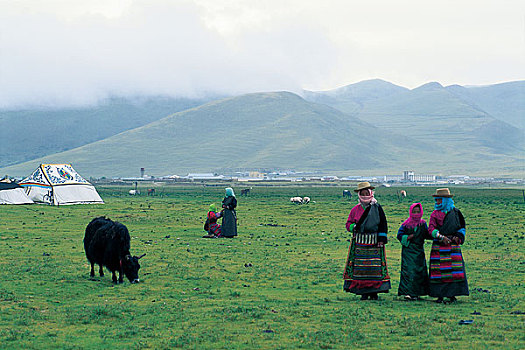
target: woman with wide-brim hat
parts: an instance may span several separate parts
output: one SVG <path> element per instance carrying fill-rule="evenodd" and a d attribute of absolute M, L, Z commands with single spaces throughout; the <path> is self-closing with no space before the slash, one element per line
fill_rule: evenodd
<path fill-rule="evenodd" d="M 387 242 L 387 234 L 388 230 L 386 217 L 382 208 L 374 197 L 373 186 L 368 182 L 360 182 L 354 191 L 358 193 L 359 203 L 351 209 L 345 228 L 352 233 L 352 239 L 344 271 L 344 290 L 361 296 L 361 300 L 378 300 L 378 293 L 387 293 L 391 286 L 387 268 L 384 246 Z"/>
<path fill-rule="evenodd" d="M 435 200 L 435 210 L 431 213 L 428 231 L 433 240 L 430 258 L 430 291 L 429 295 L 437 298 L 436 302 L 443 303 L 445 296 L 451 302 L 456 301 L 456 296 L 465 295 L 469 295 L 468 284 L 465 271 L 465 265 L 461 250 L 461 246 L 464 242 L 466 233 L 465 228 L 465 220 L 460 210 L 456 208 L 452 199 L 453 195 L 448 188 L 440 188 L 432 195 Z"/>

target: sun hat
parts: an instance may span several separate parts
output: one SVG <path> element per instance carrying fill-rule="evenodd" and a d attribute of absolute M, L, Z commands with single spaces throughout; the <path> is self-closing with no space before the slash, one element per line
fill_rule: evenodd
<path fill-rule="evenodd" d="M 436 190 L 435 194 L 431 195 L 434 197 L 442 197 L 449 198 L 453 197 L 453 196 L 450 192 L 449 188 L 439 188 L 441 189 L 436 189 Z"/>
<path fill-rule="evenodd" d="M 361 182 L 357 184 L 357 189 L 354 190 L 354 192 L 358 192 L 364 189 L 375 189 L 375 187 L 371 186 L 372 185 L 368 182 Z"/>

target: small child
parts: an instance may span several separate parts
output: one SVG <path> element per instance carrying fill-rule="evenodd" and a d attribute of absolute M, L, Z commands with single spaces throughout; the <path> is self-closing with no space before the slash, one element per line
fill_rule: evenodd
<path fill-rule="evenodd" d="M 398 295 L 404 295 L 406 300 L 418 300 L 420 296 L 429 294 L 429 280 L 424 248 L 424 239 L 431 239 L 428 235 L 428 228 L 425 220 L 422 220 L 423 211 L 421 203 L 415 203 L 410 206 L 408 219 L 404 221 L 398 231 L 397 238 L 402 243 L 401 271 Z"/>
<path fill-rule="evenodd" d="M 205 230 L 208 231 L 208 235 L 202 237 L 207 238 L 217 238 L 221 236 L 221 227 L 222 226 L 217 223 L 217 219 L 221 217 L 222 213 L 223 212 L 217 212 L 217 209 L 215 204 L 210 204 L 209 210 L 207 214 L 207 218 L 205 226 Z"/>

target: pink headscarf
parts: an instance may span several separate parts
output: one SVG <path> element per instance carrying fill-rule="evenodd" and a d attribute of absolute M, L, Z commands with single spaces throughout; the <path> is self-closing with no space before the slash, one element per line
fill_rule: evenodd
<path fill-rule="evenodd" d="M 370 194 L 367 196 L 361 195 L 360 192 L 358 193 L 359 201 L 365 207 L 372 204 L 377 203 L 377 201 L 374 197 L 374 192 L 370 189 L 368 189 L 368 190 Z"/>
<path fill-rule="evenodd" d="M 422 220 L 423 213 L 423 209 L 421 203 L 414 203 L 410 206 L 409 213 L 409 217 L 408 219 L 404 221 L 402 225 L 406 227 L 407 228 L 413 228 L 423 223 L 425 223 L 425 220 Z M 417 206 L 421 207 L 420 208 L 420 213 L 418 214 L 413 214 L 413 209 Z"/>

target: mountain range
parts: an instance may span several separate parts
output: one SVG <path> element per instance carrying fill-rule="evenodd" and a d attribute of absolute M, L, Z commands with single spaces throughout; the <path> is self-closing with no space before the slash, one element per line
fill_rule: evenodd
<path fill-rule="evenodd" d="M 481 87 L 443 86 L 435 81 L 411 90 L 376 78 L 329 91 L 304 91 L 301 96 L 288 92 L 255 93 L 216 99 L 199 99 L 143 98 L 139 100 L 115 99 L 95 107 L 70 110 L 48 110 L 0 111 L 2 138 L 0 172 L 16 176 L 28 175 L 39 163 L 70 163 L 82 174 L 89 176 L 137 176 L 141 167 L 154 176 L 198 172 L 217 172 L 238 168 L 267 168 L 362 173 L 397 173 L 409 169 L 421 173 L 445 174 L 462 173 L 485 175 L 523 175 L 525 160 L 525 80 Z"/>

